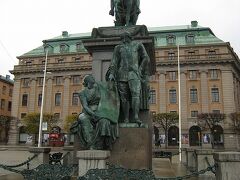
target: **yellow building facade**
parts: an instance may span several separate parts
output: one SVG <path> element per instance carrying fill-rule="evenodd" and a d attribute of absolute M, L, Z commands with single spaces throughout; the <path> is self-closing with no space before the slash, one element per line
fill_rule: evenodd
<path fill-rule="evenodd" d="M 239 59 L 231 47 L 229 43 L 223 41 L 216 37 L 209 27 L 200 27 L 194 20 L 190 25 L 169 27 L 149 28 L 149 35 L 154 37 L 155 48 L 156 74 L 151 77 L 150 104 L 150 110 L 152 114 L 170 112 L 178 112 L 178 99 L 179 95 L 178 88 L 178 80 L 180 80 L 181 88 L 181 95 L 182 133 L 190 138 L 190 128 L 197 125 L 197 115 L 200 113 L 225 113 L 227 118 L 224 123 L 219 124 L 225 132 L 221 135 L 221 140 L 225 148 L 236 148 L 237 136 L 229 124 L 230 122 L 228 115 L 233 112 L 239 111 L 240 107 L 240 99 L 239 95 L 240 87 Z M 65 30 L 61 36 L 43 41 L 44 45 L 49 48 L 48 58 L 46 84 L 46 90 L 44 106 L 44 112 L 48 112 L 56 115 L 59 119 L 58 125 L 62 128 L 67 115 L 81 113 L 81 106 L 77 94 L 82 88 L 82 79 L 87 74 L 91 74 L 92 58 L 83 45 L 82 40 L 91 38 L 90 33 L 76 34 L 69 34 Z M 19 62 L 11 72 L 15 75 L 13 102 L 12 116 L 20 120 L 27 114 L 31 112 L 39 112 L 41 104 L 43 80 L 43 74 L 45 59 L 44 47 L 41 46 L 18 57 Z M 180 70 L 180 79 L 178 76 L 177 68 L 178 46 L 179 44 Z M 18 136 L 17 133 L 11 139 L 9 144 L 18 144 Z M 208 132 L 201 131 L 201 137 Z M 188 146 L 191 144 L 187 143 L 183 146 Z M 175 128 L 179 128 L 178 123 Z M 204 146 L 209 146 L 206 142 Z"/>

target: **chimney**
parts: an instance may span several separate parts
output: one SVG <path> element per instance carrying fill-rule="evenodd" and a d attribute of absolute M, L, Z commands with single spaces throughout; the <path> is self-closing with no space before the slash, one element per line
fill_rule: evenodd
<path fill-rule="evenodd" d="M 197 27 L 198 25 L 198 21 L 191 21 L 191 27 Z"/>
<path fill-rule="evenodd" d="M 10 75 L 6 75 L 6 80 L 10 80 Z"/>
<path fill-rule="evenodd" d="M 68 31 L 62 31 L 62 36 L 64 37 L 68 37 Z"/>

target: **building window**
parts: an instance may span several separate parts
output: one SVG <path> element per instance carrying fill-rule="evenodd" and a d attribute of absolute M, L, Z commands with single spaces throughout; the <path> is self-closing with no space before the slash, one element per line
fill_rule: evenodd
<path fill-rule="evenodd" d="M 78 113 L 74 112 L 73 111 L 72 115 L 78 115 Z"/>
<path fill-rule="evenodd" d="M 189 79 L 194 80 L 198 79 L 197 78 L 197 71 L 195 70 L 190 70 L 189 73 Z"/>
<path fill-rule="evenodd" d="M 186 43 L 189 44 L 193 44 L 194 42 L 194 38 L 196 37 L 192 34 L 188 34 L 190 35 L 186 35 Z"/>
<path fill-rule="evenodd" d="M 216 58 L 216 50 L 208 50 L 208 56 L 211 60 L 212 59 Z"/>
<path fill-rule="evenodd" d="M 68 46 L 65 44 L 61 44 L 60 47 L 60 52 L 63 53 L 68 51 Z"/>
<path fill-rule="evenodd" d="M 32 64 L 32 61 L 26 61 L 26 65 L 29 66 L 33 65 Z"/>
<path fill-rule="evenodd" d="M 44 78 L 43 77 L 39 77 L 38 80 L 38 84 L 39 86 L 43 86 L 43 80 Z"/>
<path fill-rule="evenodd" d="M 21 113 L 21 116 L 20 116 L 22 120 L 25 116 L 26 117 L 27 114 L 25 113 Z"/>
<path fill-rule="evenodd" d="M 56 85 L 61 85 L 63 82 L 63 77 L 61 76 L 57 76 L 56 79 Z"/>
<path fill-rule="evenodd" d="M 77 43 L 76 46 L 76 51 L 80 51 L 82 48 L 82 43 L 80 42 L 81 43 Z"/>
<path fill-rule="evenodd" d="M 63 64 L 64 63 L 64 59 L 58 59 L 57 62 L 59 64 Z"/>
<path fill-rule="evenodd" d="M 22 106 L 27 106 L 28 102 L 28 94 L 23 94 L 22 97 Z"/>
<path fill-rule="evenodd" d="M 46 61 L 44 59 L 43 61 L 42 59 L 42 63 L 44 66 Z"/>
<path fill-rule="evenodd" d="M 217 88 L 212 88 L 211 90 L 212 98 L 212 102 L 219 102 L 219 89 Z"/>
<path fill-rule="evenodd" d="M 176 104 L 177 100 L 176 89 L 172 89 L 170 90 L 169 91 L 169 102 L 172 104 Z"/>
<path fill-rule="evenodd" d="M 8 103 L 8 111 L 11 111 L 12 103 L 10 100 Z"/>
<path fill-rule="evenodd" d="M 7 87 L 5 86 L 3 86 L 2 90 L 2 94 L 6 94 L 6 91 Z"/>
<path fill-rule="evenodd" d="M 175 71 L 170 71 L 169 74 L 169 80 L 174 81 L 176 80 L 177 76 L 177 72 Z"/>
<path fill-rule="evenodd" d="M 220 114 L 220 110 L 212 110 L 212 113 L 216 114 Z"/>
<path fill-rule="evenodd" d="M 176 42 L 176 37 L 174 35 L 170 35 L 168 36 L 167 37 L 167 44 L 172 45 L 170 44 L 175 44 Z"/>
<path fill-rule="evenodd" d="M 54 119 L 59 120 L 60 118 L 60 113 L 54 113 Z"/>
<path fill-rule="evenodd" d="M 3 109 L 4 111 L 5 107 L 5 99 L 1 99 L 1 109 Z"/>
<path fill-rule="evenodd" d="M 80 84 L 81 78 L 81 76 L 77 75 L 76 76 L 72 76 L 73 85 L 74 84 Z"/>
<path fill-rule="evenodd" d="M 218 70 L 216 69 L 211 69 L 210 72 L 210 78 L 213 79 L 217 79 L 218 77 Z"/>
<path fill-rule="evenodd" d="M 24 87 L 29 87 L 30 83 L 30 78 L 24 78 L 23 80 L 22 78 L 23 86 Z"/>
<path fill-rule="evenodd" d="M 38 106 L 41 106 L 42 100 L 42 94 L 39 94 L 38 97 Z"/>
<path fill-rule="evenodd" d="M 61 104 L 61 93 L 56 93 L 55 96 L 55 106 L 60 106 Z"/>
<path fill-rule="evenodd" d="M 170 52 L 172 51 L 168 52 L 168 60 L 174 60 L 175 58 L 175 52 Z"/>
<path fill-rule="evenodd" d="M 9 91 L 9 96 L 12 97 L 13 89 L 10 88 Z"/>
<path fill-rule="evenodd" d="M 191 111 L 191 117 L 196 118 L 198 115 L 198 111 Z"/>
<path fill-rule="evenodd" d="M 175 113 L 176 115 L 177 111 L 175 110 L 170 110 L 170 113 Z"/>
<path fill-rule="evenodd" d="M 150 91 L 150 95 L 149 104 L 156 104 L 156 90 L 151 89 Z"/>
<path fill-rule="evenodd" d="M 187 51 L 187 55 L 188 59 L 193 59 L 197 56 L 196 55 L 195 51 Z"/>
<path fill-rule="evenodd" d="M 75 59 L 74 57 L 74 61 L 77 63 L 80 63 L 81 62 L 81 58 L 80 57 L 76 57 Z"/>
<path fill-rule="evenodd" d="M 72 105 L 74 106 L 78 106 L 78 101 L 79 97 L 78 99 L 78 93 L 73 93 L 72 100 Z"/>
<path fill-rule="evenodd" d="M 197 89 L 190 89 L 190 102 L 193 103 L 197 103 L 198 102 Z"/>

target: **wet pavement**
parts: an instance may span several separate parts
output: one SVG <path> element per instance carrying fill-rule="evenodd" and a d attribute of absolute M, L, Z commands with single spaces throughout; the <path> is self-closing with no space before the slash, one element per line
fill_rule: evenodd
<path fill-rule="evenodd" d="M 183 164 L 179 162 L 179 156 L 174 156 L 171 163 L 168 158 L 153 158 L 153 171 L 156 177 L 172 177 L 183 176 L 190 173 L 187 169 Z M 25 149 L 11 150 L 7 148 L 4 149 L 0 147 L 0 164 L 13 165 L 21 163 L 25 161 L 28 157 L 32 157 L 34 155 L 30 153 Z M 23 180 L 23 179 L 22 175 L 14 173 L 4 170 L 0 167 L 0 180 Z M 198 176 L 200 177 L 195 177 L 189 179 L 191 180 L 214 180 L 215 178 L 216 177 L 206 176 Z M 40 163 L 38 161 L 36 157 L 34 160 L 30 162 L 30 169 L 37 167 Z M 16 168 L 20 170 L 26 169 L 26 165 L 22 167 L 20 168 L 22 169 Z"/>

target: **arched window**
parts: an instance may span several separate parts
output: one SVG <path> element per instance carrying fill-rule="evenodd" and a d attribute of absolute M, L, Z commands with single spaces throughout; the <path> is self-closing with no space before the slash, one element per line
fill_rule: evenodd
<path fill-rule="evenodd" d="M 189 145 L 192 146 L 201 146 L 202 142 L 201 141 L 201 128 L 198 126 L 192 126 L 189 130 Z"/>
<path fill-rule="evenodd" d="M 195 38 L 194 40 L 195 36 L 192 34 L 188 34 L 187 36 L 186 34 L 185 40 L 186 38 L 186 43 L 189 44 L 193 44 L 195 42 Z"/>
<path fill-rule="evenodd" d="M 178 146 L 179 144 L 179 128 L 176 126 L 171 126 L 168 130 L 168 145 L 171 146 Z"/>
<path fill-rule="evenodd" d="M 169 35 L 165 38 L 167 39 L 167 44 L 172 45 L 176 43 L 176 37 L 173 35 Z"/>
<path fill-rule="evenodd" d="M 213 131 L 213 143 L 215 147 L 215 145 L 219 146 L 223 146 L 224 145 L 223 136 L 223 129 L 220 125 L 216 125 L 212 127 Z"/>

